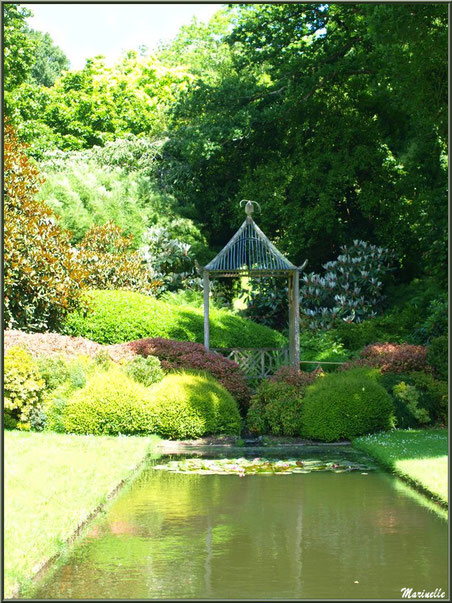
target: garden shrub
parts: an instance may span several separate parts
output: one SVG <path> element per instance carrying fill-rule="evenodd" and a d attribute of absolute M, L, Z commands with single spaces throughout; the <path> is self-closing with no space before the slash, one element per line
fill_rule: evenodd
<path fill-rule="evenodd" d="M 101 226 L 93 226 L 85 235 L 78 247 L 78 259 L 84 270 L 84 287 L 91 289 L 125 289 L 139 292 L 149 295 L 155 294 L 160 284 L 158 280 L 144 263 L 142 255 L 134 249 L 133 237 L 123 235 L 120 229 L 111 221 Z"/>
<path fill-rule="evenodd" d="M 148 388 L 132 380 L 117 368 L 112 368 L 108 371 L 94 374 L 84 388 L 73 393 L 63 407 L 62 414 L 62 423 L 66 432 L 85 434 L 145 434 L 156 433 L 167 438 L 189 438 L 198 437 L 211 433 L 237 434 L 240 430 L 241 423 L 237 405 L 231 395 L 218 383 L 207 375 L 185 373 L 168 375 L 160 382 Z"/>
<path fill-rule="evenodd" d="M 307 388 L 301 409 L 302 436 L 312 439 L 330 442 L 345 439 L 350 439 L 357 436 L 390 428 L 393 424 L 394 405 L 390 395 L 386 391 L 376 380 L 377 372 L 364 368 L 355 368 L 345 372 L 331 373 L 316 381 Z"/>
<path fill-rule="evenodd" d="M 7 424 L 11 426 L 15 423 L 19 429 L 30 429 L 30 418 L 31 414 L 34 409 L 40 409 L 42 402 L 42 398 L 45 386 L 45 381 L 41 379 L 38 367 L 30 354 L 26 350 L 16 347 L 11 349 L 5 354 L 4 361 L 4 417 L 9 416 Z"/>
<path fill-rule="evenodd" d="M 426 347 L 407 344 L 375 343 L 365 347 L 360 353 L 358 359 L 350 362 L 343 366 L 341 370 L 347 370 L 356 366 L 371 366 L 380 368 L 382 372 L 390 372 L 397 373 L 417 371 L 423 371 L 427 372 L 431 371 L 431 367 L 427 364 L 427 351 Z"/>
<path fill-rule="evenodd" d="M 258 388 L 256 393 L 251 399 L 250 407 L 247 416 L 247 426 L 250 431 L 257 434 L 271 434 L 277 436 L 292 436 L 299 435 L 301 430 L 301 410 L 304 393 L 308 385 L 312 384 L 321 373 L 320 371 L 310 373 L 299 371 L 292 367 L 282 367 L 270 379 L 262 381 Z"/>
<path fill-rule="evenodd" d="M 84 271 L 78 262 L 68 236 L 57 224 L 56 216 L 44 203 L 36 201 L 35 197 L 41 183 L 36 169 L 32 167 L 25 153 L 25 147 L 19 142 L 10 126 L 6 125 L 4 136 L 4 293 L 4 319 L 6 328 L 18 328 L 29 331 L 50 330 L 57 329 L 67 312 L 79 306 L 81 289 L 85 275 Z"/>
<path fill-rule="evenodd" d="M 240 368 L 236 363 L 216 353 L 208 352 L 202 344 L 187 342 L 182 342 L 160 338 L 154 338 L 135 341 L 129 344 L 129 348 L 136 354 L 146 357 L 152 354 L 160 359 L 163 369 L 169 371 L 174 370 L 193 369 L 207 372 L 222 384 L 244 409 L 248 405 L 250 393 L 245 377 Z"/>
<path fill-rule="evenodd" d="M 203 310 L 187 306 L 175 306 L 139 293 L 127 291 L 93 291 L 86 295 L 91 309 L 87 311 L 78 311 L 69 315 L 65 323 L 65 334 L 86 337 L 99 343 L 108 344 L 127 342 L 144 338 L 160 337 L 184 341 L 203 342 Z M 287 345 L 287 339 L 278 332 L 237 316 L 225 310 L 212 309 L 210 316 L 211 347 L 279 347 Z"/>
<path fill-rule="evenodd" d="M 415 372 L 410 374 L 410 378 L 412 383 L 420 393 L 421 397 L 421 404 L 429 413 L 434 422 L 438 422 L 443 424 L 447 424 L 448 416 L 448 386 L 447 382 L 436 379 L 431 375 L 423 372 Z"/>
<path fill-rule="evenodd" d="M 400 399 L 405 404 L 408 411 L 416 420 L 420 424 L 425 424 L 431 421 L 429 413 L 423 408 L 419 406 L 420 395 L 415 386 L 409 385 L 402 381 L 393 387 L 393 393 L 394 397 Z"/>
<path fill-rule="evenodd" d="M 194 438 L 210 434 L 219 434 L 236 435 L 240 433 L 241 427 L 241 417 L 235 400 L 220 383 L 205 373 L 192 373 L 182 372 L 167 375 L 161 382 L 154 385 L 150 388 L 151 402 L 150 406 L 151 422 L 154 432 L 160 435 L 171 439 Z"/>
<path fill-rule="evenodd" d="M 55 389 L 69 379 L 69 368 L 66 359 L 60 354 L 52 356 L 39 356 L 36 361 L 41 377 L 44 381 L 46 390 L 50 391 Z"/>
<path fill-rule="evenodd" d="M 162 380 L 164 376 L 160 361 L 157 357 L 150 355 L 146 357 L 142 356 L 137 356 L 125 364 L 125 368 L 126 372 L 130 378 L 146 386 L 149 386 Z"/>
<path fill-rule="evenodd" d="M 71 433 L 100 435 L 105 434 L 129 434 L 150 433 L 149 416 L 146 410 L 146 401 L 149 396 L 148 390 L 142 385 L 129 378 L 117 368 L 95 373 L 88 381 L 86 386 L 73 392 L 68 398 L 62 409 L 62 416 L 61 421 L 65 431 Z"/>
<path fill-rule="evenodd" d="M 402 397 L 395 395 L 394 390 L 402 383 L 408 386 L 415 388 L 418 395 L 418 400 L 419 408 L 425 410 L 430 417 L 430 423 L 447 423 L 448 405 L 448 390 L 447 383 L 436 379 L 432 375 L 421 372 L 414 372 L 409 374 L 385 372 L 378 376 L 378 381 L 393 398 L 395 408 L 396 426 L 399 428 L 414 428 L 419 426 L 420 422 L 407 406 L 406 402 Z"/>
<path fill-rule="evenodd" d="M 55 333 L 27 333 L 17 330 L 5 330 L 4 335 L 4 349 L 6 351 L 12 347 L 18 345 L 27 349 L 35 358 L 58 355 L 68 358 L 83 355 L 94 357 L 103 350 L 107 352 L 106 347 L 82 337 L 72 337 Z"/>
<path fill-rule="evenodd" d="M 432 367 L 436 375 L 441 379 L 447 381 L 448 379 L 448 336 L 440 336 L 432 339 L 427 349 L 427 361 Z"/>

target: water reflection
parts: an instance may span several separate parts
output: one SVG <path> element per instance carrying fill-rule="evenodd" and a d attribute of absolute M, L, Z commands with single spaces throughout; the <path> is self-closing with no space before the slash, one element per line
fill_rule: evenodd
<path fill-rule="evenodd" d="M 66 561 L 35 590 L 32 598 L 167 598 L 399 598 L 402 587 L 431 590 L 439 587 L 446 591 L 447 575 L 447 523 L 421 506 L 397 486 L 397 479 L 381 472 L 357 473 L 316 473 L 279 476 L 188 475 L 149 470 L 142 473 L 133 486 L 113 503 L 107 514 L 93 525 Z"/>

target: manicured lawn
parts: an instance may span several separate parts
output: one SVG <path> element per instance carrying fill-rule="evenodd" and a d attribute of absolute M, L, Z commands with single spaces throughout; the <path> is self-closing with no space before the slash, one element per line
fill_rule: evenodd
<path fill-rule="evenodd" d="M 5 597 L 10 596 L 19 585 L 27 582 L 42 564 L 60 550 L 65 539 L 71 536 L 77 528 L 99 504 L 105 502 L 108 494 L 124 479 L 130 476 L 135 468 L 157 441 L 157 437 L 111 437 L 64 435 L 52 433 L 24 433 L 16 431 L 6 431 L 5 439 Z"/>
<path fill-rule="evenodd" d="M 353 445 L 372 456 L 382 464 L 396 473 L 429 493 L 435 498 L 447 504 L 448 500 L 448 446 L 447 429 L 433 429 L 429 430 L 395 430 L 361 437 L 353 440 Z"/>

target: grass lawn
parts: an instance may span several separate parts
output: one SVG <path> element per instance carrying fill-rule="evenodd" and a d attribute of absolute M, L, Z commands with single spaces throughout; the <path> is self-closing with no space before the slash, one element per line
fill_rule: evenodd
<path fill-rule="evenodd" d="M 396 430 L 360 437 L 352 441 L 354 446 L 372 456 L 382 464 L 396 473 L 432 495 L 436 499 L 447 504 L 448 500 L 448 446 L 447 429 L 431 429 L 427 430 Z"/>
<path fill-rule="evenodd" d="M 158 439 L 154 437 L 122 437 L 62 435 L 54 433 L 27 433 L 16 431 L 5 431 L 5 581 L 5 598 L 10 597 L 17 587 L 27 582 L 44 562 L 60 551 L 64 543 L 97 506 L 106 501 L 109 493 L 123 480 L 131 475 L 133 470 L 144 458 Z"/>

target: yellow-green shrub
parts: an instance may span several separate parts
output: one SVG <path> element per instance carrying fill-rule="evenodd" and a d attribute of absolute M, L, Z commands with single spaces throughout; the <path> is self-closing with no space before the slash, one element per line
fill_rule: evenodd
<path fill-rule="evenodd" d="M 142 385 L 132 380 L 116 367 L 105 372 L 101 371 L 92 376 L 84 387 L 73 392 L 62 409 L 62 424 L 66 432 L 84 434 L 132 434 L 147 433 L 151 432 L 146 405 L 149 395 L 148 390 Z"/>
<path fill-rule="evenodd" d="M 134 381 L 115 366 L 106 371 L 96 373 L 89 378 L 86 386 L 70 394 L 66 403 L 61 405 L 61 422 L 66 432 L 85 434 L 143 434 L 156 433 L 167 438 L 186 438 L 199 437 L 211 433 L 236 434 L 240 432 L 241 422 L 236 401 L 232 397 L 219 383 L 206 374 L 182 373 L 167 375 L 161 382 L 148 387 Z"/>
<path fill-rule="evenodd" d="M 172 439 L 199 437 L 208 434 L 239 434 L 241 427 L 241 421 L 237 403 L 228 391 L 219 383 L 208 374 L 200 373 L 181 372 L 167 375 L 160 383 L 154 385 L 150 388 L 151 396 L 151 408 L 152 422 L 155 426 L 155 432 L 162 436 Z"/>
<path fill-rule="evenodd" d="M 19 347 L 13 347 L 5 354 L 4 363 L 4 401 L 5 415 L 7 426 L 11 428 L 17 423 L 17 427 L 21 429 L 30 429 L 30 416 L 33 410 L 40 408 L 45 384 L 41 378 L 37 364 L 29 353 L 25 350 Z"/>

